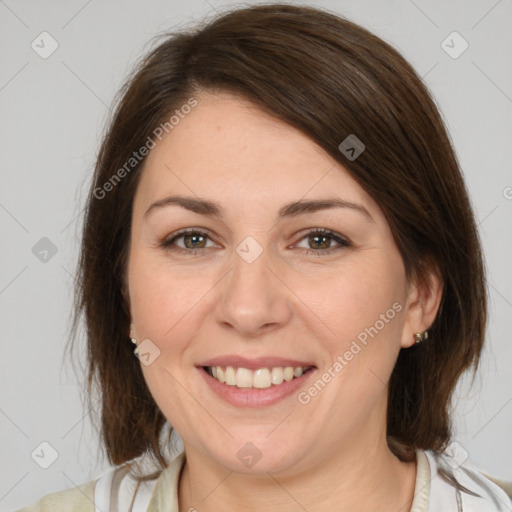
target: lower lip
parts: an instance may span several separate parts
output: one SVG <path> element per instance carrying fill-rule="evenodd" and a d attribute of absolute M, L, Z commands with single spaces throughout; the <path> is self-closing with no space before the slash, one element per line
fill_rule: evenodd
<path fill-rule="evenodd" d="M 306 383 L 310 376 L 315 372 L 316 368 L 311 369 L 300 377 L 296 377 L 289 381 L 285 381 L 281 384 L 262 389 L 256 388 L 240 388 L 236 386 L 231 386 L 221 382 L 209 375 L 203 367 L 196 367 L 199 371 L 212 391 L 227 402 L 237 407 L 259 407 L 272 405 L 289 396 L 295 392 Z"/>

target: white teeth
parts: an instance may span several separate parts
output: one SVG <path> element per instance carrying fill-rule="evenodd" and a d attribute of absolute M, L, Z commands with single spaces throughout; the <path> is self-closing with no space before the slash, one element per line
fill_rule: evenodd
<path fill-rule="evenodd" d="M 230 366 L 224 368 L 219 366 L 207 367 L 209 374 L 222 383 L 241 388 L 257 388 L 262 389 L 271 387 L 273 385 L 278 385 L 286 381 L 302 376 L 307 368 L 299 367 L 275 367 L 271 369 L 267 368 L 261 368 L 254 371 L 246 368 L 240 367 L 236 369 Z"/>
<path fill-rule="evenodd" d="M 271 380 L 271 374 L 269 369 L 263 368 L 264 369 L 259 369 L 253 372 L 253 387 L 262 389 L 270 387 L 272 385 Z"/>
<path fill-rule="evenodd" d="M 226 369 L 225 374 L 225 383 L 229 385 L 236 385 L 237 381 L 236 380 L 236 375 L 235 371 L 233 367 L 228 366 Z"/>
<path fill-rule="evenodd" d="M 284 370 L 284 379 L 285 381 L 289 381 L 293 379 L 294 375 L 294 368 L 290 367 L 285 367 Z"/>
<path fill-rule="evenodd" d="M 251 371 L 245 368 L 237 368 L 236 375 L 235 384 L 239 387 L 249 388 L 252 387 L 253 376 Z"/>
<path fill-rule="evenodd" d="M 283 368 L 279 367 L 276 367 L 272 369 L 271 380 L 272 378 L 272 384 L 277 385 L 282 383 L 284 379 L 283 376 Z"/>

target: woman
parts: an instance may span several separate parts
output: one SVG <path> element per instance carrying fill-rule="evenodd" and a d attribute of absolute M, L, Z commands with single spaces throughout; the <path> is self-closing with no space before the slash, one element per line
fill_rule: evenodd
<path fill-rule="evenodd" d="M 266 510 L 407 511 L 510 510 L 512 503 L 502 489 L 469 464 L 465 448 L 452 441 L 449 405 L 454 386 L 464 371 L 477 368 L 484 340 L 487 302 L 483 259 L 472 208 L 449 137 L 429 93 L 409 64 L 390 46 L 362 28 L 331 13 L 307 7 L 274 4 L 234 10 L 195 30 L 172 35 L 145 58 L 124 89 L 100 152 L 87 205 L 79 270 L 75 326 L 83 312 L 87 326 L 90 392 L 101 390 L 101 434 L 110 462 L 119 467 L 74 490 L 49 495 L 28 510 L 126 510 L 171 511 Z M 168 451 L 175 428 L 185 447 L 173 460 Z M 141 467 L 151 456 L 158 467 L 150 474 Z"/>

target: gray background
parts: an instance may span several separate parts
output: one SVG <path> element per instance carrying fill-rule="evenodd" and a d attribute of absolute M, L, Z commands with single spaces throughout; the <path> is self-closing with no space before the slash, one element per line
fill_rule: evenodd
<path fill-rule="evenodd" d="M 44 1 L 0 0 L 0 68 L 1 156 L 0 221 L 2 245 L 0 271 L 0 305 L 2 341 L 0 404 L 0 510 L 7 511 L 33 502 L 44 494 L 79 485 L 97 476 L 109 466 L 100 456 L 98 440 L 80 398 L 80 386 L 67 359 L 61 369 L 63 351 L 67 340 L 72 289 L 83 203 L 100 137 L 113 97 L 137 58 L 150 48 L 150 40 L 159 32 L 189 24 L 235 3 L 212 0 L 193 0 L 186 5 L 177 1 Z M 512 381 L 510 365 L 512 358 L 512 274 L 509 269 L 512 253 L 512 181 L 510 147 L 512 140 L 512 1 L 343 0 L 310 2 L 336 11 L 365 26 L 400 50 L 419 72 L 433 92 L 450 131 L 475 206 L 489 270 L 490 320 L 482 368 L 472 388 L 463 380 L 454 399 L 457 442 L 469 452 L 471 461 L 494 475 L 512 480 Z M 462 49 L 463 40 L 448 38 L 450 57 L 441 44 L 454 30 L 470 45 L 457 59 L 452 57 Z M 58 44 L 57 50 L 44 60 L 31 46 L 33 40 L 39 52 L 50 51 L 52 42 L 42 31 L 47 31 Z M 51 462 L 52 450 L 41 442 L 50 443 L 59 457 L 46 470 L 39 466 Z M 56 254 L 41 252 L 49 241 L 39 241 L 46 236 L 57 249 Z"/>

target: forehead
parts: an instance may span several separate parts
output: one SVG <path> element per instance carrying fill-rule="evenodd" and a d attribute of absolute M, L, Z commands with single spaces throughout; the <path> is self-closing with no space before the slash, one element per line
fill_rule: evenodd
<path fill-rule="evenodd" d="M 274 202 L 284 203 L 304 198 L 340 197 L 349 201 L 362 203 L 367 209 L 377 213 L 378 208 L 372 199 L 345 169 L 308 136 L 281 120 L 272 116 L 247 100 L 227 93 L 205 93 L 195 96 L 198 104 L 174 126 L 150 152 L 145 162 L 138 193 L 140 201 L 148 203 L 172 193 L 184 193 L 201 197 L 222 198 L 229 204 L 251 198 L 252 207 L 259 203 L 263 208 Z"/>

